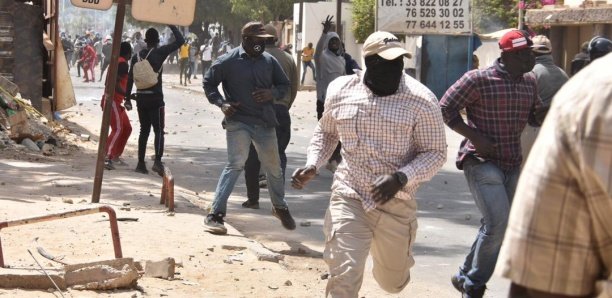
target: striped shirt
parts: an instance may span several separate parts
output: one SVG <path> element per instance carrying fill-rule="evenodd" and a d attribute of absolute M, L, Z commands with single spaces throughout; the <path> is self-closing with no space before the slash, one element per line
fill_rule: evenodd
<path fill-rule="evenodd" d="M 417 81 L 404 74 L 397 93 L 384 97 L 376 96 L 363 84 L 363 71 L 353 75 L 340 77 L 332 82 L 329 87 L 325 104 L 325 111 L 316 128 L 307 152 L 307 166 L 315 166 L 319 168 L 326 163 L 340 140 L 342 144 L 341 154 L 343 158 L 334 175 L 332 190 L 345 196 L 361 200 L 366 212 L 376 208 L 371 191 L 372 184 L 379 176 L 401 171 L 408 177 L 408 184 L 395 195 L 397 199 L 412 200 L 419 184 L 430 179 L 446 161 L 446 146 L 444 126 L 435 95 L 428 89 Z"/>
<path fill-rule="evenodd" d="M 582 70 L 560 89 L 554 99 L 550 110 L 524 168 L 517 188 L 503 245 L 499 259 L 498 268 L 503 276 L 524 287 L 546 292 L 571 296 L 612 297 L 612 77 L 610 73 L 612 54 L 608 54 Z"/>
<path fill-rule="evenodd" d="M 450 128 L 458 121 L 463 121 L 459 111 L 466 107 L 468 125 L 497 144 L 497 158 L 484 158 L 478 154 L 470 140 L 464 139 L 460 146 L 457 159 L 457 167 L 462 170 L 462 162 L 467 155 L 471 155 L 481 160 L 489 160 L 501 168 L 507 170 L 520 166 L 522 161 L 520 138 L 522 131 L 528 122 L 533 126 L 540 126 L 535 119 L 535 111 L 542 106 L 541 101 L 538 96 L 535 75 L 530 72 L 517 79 L 512 78 L 503 68 L 498 60 L 494 65 L 486 69 L 469 71 L 465 74 L 447 90 L 440 102 L 444 121 Z"/>

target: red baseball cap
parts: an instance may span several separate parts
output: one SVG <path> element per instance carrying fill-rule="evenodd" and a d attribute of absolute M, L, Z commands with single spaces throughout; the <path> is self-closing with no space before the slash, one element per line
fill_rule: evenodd
<path fill-rule="evenodd" d="M 530 37 L 528 33 L 522 30 L 512 30 L 503 35 L 499 42 L 500 49 L 504 52 L 511 52 L 533 47 L 533 42 Z"/>

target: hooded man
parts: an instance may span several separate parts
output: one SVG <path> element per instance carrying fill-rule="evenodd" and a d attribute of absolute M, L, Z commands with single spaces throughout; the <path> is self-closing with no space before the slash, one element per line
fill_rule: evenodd
<path fill-rule="evenodd" d="M 321 118 L 323 113 L 326 96 L 326 92 L 329 84 L 338 77 L 346 74 L 345 69 L 345 60 L 343 56 L 344 51 L 339 36 L 336 32 L 328 32 L 331 29 L 333 16 L 328 16 L 323 24 L 323 32 L 317 44 L 314 56 L 316 69 L 317 85 L 317 119 Z"/>
<path fill-rule="evenodd" d="M 292 186 L 300 190 L 314 177 L 317 169 L 325 163 L 336 147 L 338 140 L 342 142 L 342 161 L 334 175 L 331 197 L 324 224 L 326 243 L 324 258 L 329 267 L 330 276 L 327 284 L 326 295 L 333 297 L 357 297 L 362 283 L 368 254 L 372 254 L 374 278 L 385 292 L 398 293 L 406 287 L 410 279 L 410 269 L 414 264 L 412 246 L 415 240 L 417 226 L 415 194 L 420 183 L 429 180 L 446 161 L 446 145 L 443 120 L 435 96 L 429 89 L 403 72 L 403 59 L 410 56 L 394 34 L 379 31 L 372 34 L 364 41 L 365 73 L 359 70 L 353 75 L 340 77 L 330 84 L 324 112 L 316 128 L 307 151 L 306 166 L 295 171 L 292 178 Z"/>
<path fill-rule="evenodd" d="M 331 29 L 333 16 L 328 16 L 323 24 L 323 33 L 319 40 L 314 54 L 317 82 L 316 86 L 317 94 L 317 119 L 321 119 L 324 109 L 327 89 L 330 83 L 337 78 L 346 74 L 346 61 L 344 57 L 344 50 L 339 35 L 335 32 L 328 32 Z M 339 144 L 330 158 L 326 168 L 335 173 L 337 166 L 341 161 L 341 157 L 340 153 L 341 145 Z"/>

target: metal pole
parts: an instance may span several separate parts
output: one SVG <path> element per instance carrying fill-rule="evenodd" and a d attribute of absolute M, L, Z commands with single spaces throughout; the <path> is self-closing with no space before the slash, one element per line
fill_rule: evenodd
<path fill-rule="evenodd" d="M 299 10 L 298 25 L 296 28 L 296 35 L 300 38 L 300 42 L 296 49 L 297 57 L 296 62 L 297 60 L 297 65 L 298 79 L 301 79 L 302 75 L 302 61 L 301 57 L 305 42 L 303 31 L 303 9 L 304 5 L 303 0 L 301 0 L 299 4 Z M 302 84 L 300 84 L 298 90 L 300 90 Z"/>
<path fill-rule="evenodd" d="M 375 29 L 374 27 L 374 32 L 377 32 L 378 30 L 378 1 L 374 2 L 376 3 L 374 7 L 374 17 L 375 15 L 374 23 Z"/>
<path fill-rule="evenodd" d="M 76 210 L 30 218 L 17 220 L 0 222 L 0 231 L 6 228 L 19 226 L 55 220 L 70 218 L 72 217 L 88 215 L 102 212 L 106 212 L 108 214 L 110 223 L 111 234 L 115 256 L 115 258 L 122 258 L 122 252 L 116 214 L 114 210 L 108 206 L 100 206 L 102 207 Z M 1 242 L 0 243 L 0 267 L 4 268 L 5 266 Z"/>
<path fill-rule="evenodd" d="M 54 119 L 55 108 L 57 101 L 56 95 L 57 95 L 58 68 L 58 49 L 62 40 L 59 37 L 59 0 L 55 0 L 52 11 L 54 23 L 53 28 L 53 35 L 52 41 L 54 42 L 55 48 L 52 54 L 53 56 L 53 67 L 52 78 L 53 86 L 52 101 L 50 102 L 51 118 Z"/>
<path fill-rule="evenodd" d="M 118 60 L 121 41 L 121 35 L 123 31 L 123 26 L 126 8 L 126 0 L 118 0 L 117 9 L 114 32 L 113 35 L 113 42 L 111 60 L 108 71 L 104 95 L 106 99 L 103 115 L 100 133 L 98 150 L 92 198 L 92 203 L 98 203 L 100 199 L 101 187 L 103 178 L 104 164 L 104 159 L 107 151 L 105 150 L 108 133 L 110 119 L 110 115 L 113 99 L 115 94 Z"/>
<path fill-rule="evenodd" d="M 519 4 L 518 15 L 518 19 L 519 17 L 518 24 L 518 29 L 521 30 L 523 29 L 523 11 L 524 1 L 522 0 L 520 0 L 518 6 Z"/>
<path fill-rule="evenodd" d="M 342 26 L 342 21 L 341 17 L 342 13 L 342 2 L 341 0 L 337 0 L 336 15 L 337 28 L 336 32 L 339 36 L 340 40 L 343 41 Z"/>

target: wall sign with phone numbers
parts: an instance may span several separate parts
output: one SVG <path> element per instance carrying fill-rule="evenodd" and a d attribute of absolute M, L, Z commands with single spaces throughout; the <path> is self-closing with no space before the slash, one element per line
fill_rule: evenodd
<path fill-rule="evenodd" d="M 377 18 L 378 30 L 398 33 L 402 33 L 418 35 L 427 34 L 469 34 L 471 30 L 470 13 L 470 0 L 377 0 Z"/>

